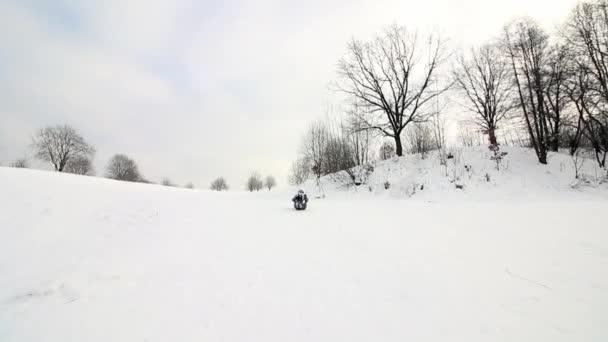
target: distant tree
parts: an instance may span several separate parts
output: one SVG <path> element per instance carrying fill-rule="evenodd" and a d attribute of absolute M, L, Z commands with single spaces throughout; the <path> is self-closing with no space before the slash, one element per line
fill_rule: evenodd
<path fill-rule="evenodd" d="M 25 158 L 20 158 L 12 162 L 10 166 L 14 168 L 29 168 L 29 164 L 27 159 Z"/>
<path fill-rule="evenodd" d="M 379 153 L 380 160 L 387 160 L 392 158 L 395 157 L 396 153 L 395 152 L 394 145 L 388 142 L 385 142 L 381 145 Z"/>
<path fill-rule="evenodd" d="M 106 176 L 109 178 L 118 180 L 134 182 L 139 182 L 144 180 L 140 173 L 137 165 L 134 160 L 123 154 L 115 154 L 110 160 L 107 166 L 106 171 Z"/>
<path fill-rule="evenodd" d="M 418 33 L 407 32 L 406 28 L 394 25 L 387 28 L 383 34 L 368 42 L 352 40 L 347 47 L 347 57 L 339 61 L 338 70 L 340 81 L 338 85 L 339 90 L 348 95 L 361 110 L 354 112 L 363 129 L 375 130 L 395 140 L 396 155 L 402 156 L 403 152 L 401 133 L 410 123 L 426 121 L 425 107 L 428 103 L 446 90 L 447 86 L 440 86 L 437 75 L 438 69 L 447 57 L 444 41 L 437 34 L 419 39 Z"/>
<path fill-rule="evenodd" d="M 82 136 L 77 133 L 75 129 L 67 125 L 58 125 L 44 128 L 37 132 L 33 139 L 32 147 L 37 158 L 43 161 L 50 161 L 54 167 L 55 171 L 62 172 L 70 160 L 79 157 L 92 157 L 95 152 L 94 148 L 85 141 Z"/>
<path fill-rule="evenodd" d="M 310 174 L 309 162 L 303 158 L 301 158 L 292 162 L 291 168 L 288 180 L 290 185 L 300 185 L 304 183 L 308 178 Z"/>
<path fill-rule="evenodd" d="M 229 187 L 226 181 L 223 177 L 219 177 L 212 182 L 210 186 L 210 189 L 216 191 L 226 191 L 230 188 Z"/>
<path fill-rule="evenodd" d="M 166 186 L 175 186 L 171 180 L 168 177 L 164 177 L 161 181 L 161 185 Z"/>
<path fill-rule="evenodd" d="M 65 172 L 70 173 L 82 175 L 94 175 L 94 171 L 91 159 L 88 157 L 80 155 L 70 159 L 64 170 Z"/>
<path fill-rule="evenodd" d="M 276 186 L 276 180 L 272 175 L 268 175 L 265 179 L 265 180 L 264 184 L 266 188 L 268 188 L 269 191 L 274 187 Z"/>
<path fill-rule="evenodd" d="M 195 186 L 192 182 L 188 182 L 184 187 L 188 189 L 194 189 L 195 187 Z"/>
<path fill-rule="evenodd" d="M 260 190 L 264 187 L 263 181 L 259 173 L 260 172 L 254 171 L 256 172 L 252 172 L 247 181 L 246 185 L 246 189 L 251 192 Z"/>

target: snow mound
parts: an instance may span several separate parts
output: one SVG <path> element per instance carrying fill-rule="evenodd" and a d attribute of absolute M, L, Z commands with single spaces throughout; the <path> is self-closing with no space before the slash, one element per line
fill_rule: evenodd
<path fill-rule="evenodd" d="M 448 150 L 449 158 L 445 164 L 441 165 L 438 151 L 434 151 L 424 155 L 416 154 L 373 163 L 371 172 L 367 175 L 363 172 L 355 172 L 358 181 L 362 180 L 363 185 L 353 186 L 348 176 L 344 173 L 322 177 L 321 188 L 317 187 L 314 181 L 307 182 L 306 187 L 313 193 L 313 197 L 343 192 L 370 193 L 387 197 L 408 198 L 429 201 L 464 200 L 483 201 L 491 200 L 495 201 L 524 199 L 529 200 L 562 197 L 590 199 L 608 199 L 608 181 L 606 170 L 599 168 L 594 160 L 588 159 L 584 161 L 578 180 L 576 180 L 573 159 L 566 153 L 550 153 L 548 157 L 548 165 L 539 164 L 532 149 L 509 147 L 500 148 L 502 152 L 506 152 L 497 170 L 497 163 L 492 159 L 493 153 L 486 147 L 473 147 Z"/>

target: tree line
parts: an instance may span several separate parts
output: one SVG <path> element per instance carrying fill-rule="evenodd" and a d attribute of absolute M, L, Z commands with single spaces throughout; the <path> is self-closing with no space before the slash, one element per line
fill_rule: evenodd
<path fill-rule="evenodd" d="M 498 151 L 500 127 L 511 127 L 510 135 L 515 134 L 520 143 L 534 151 L 540 164 L 547 164 L 548 152 L 566 148 L 572 156 L 582 147 L 592 151 L 599 166 L 605 169 L 608 147 L 608 0 L 592 0 L 578 3 L 554 35 L 550 35 L 534 19 L 526 17 L 516 19 L 506 24 L 501 33 L 484 43 L 461 52 L 449 51 L 445 39 L 436 34 L 425 35 L 394 24 L 369 41 L 353 39 L 347 44 L 347 53 L 338 63 L 336 90 L 345 96 L 344 109 L 339 124 L 318 121 L 311 124 L 306 132 L 291 171 L 290 182 L 298 185 L 311 175 L 318 181 L 321 176 L 360 167 L 370 157 L 371 140 L 378 137 L 384 140 L 378 155 L 381 159 L 403 155 L 409 146 L 410 152 L 423 153 L 431 149 L 445 149 L 445 119 L 443 111 L 448 92 L 457 96 L 458 102 L 470 115 L 469 122 L 485 135 L 492 151 Z M 463 130 L 460 137 L 464 146 L 472 144 L 472 133 Z M 357 175 L 350 175 L 353 182 Z"/>
<path fill-rule="evenodd" d="M 91 176 L 95 175 L 93 160 L 96 151 L 94 147 L 90 144 L 72 127 L 68 125 L 57 125 L 43 128 L 36 132 L 32 139 L 31 147 L 35 157 L 41 161 L 50 163 L 56 172 L 63 172 Z M 109 160 L 105 169 L 105 177 L 111 179 L 122 181 L 146 183 L 151 183 L 141 173 L 135 160 L 124 154 L 115 154 Z M 246 189 L 250 191 L 258 191 L 264 188 L 271 190 L 275 187 L 277 183 L 275 178 L 269 174 L 263 181 L 259 173 L 255 172 L 247 179 Z M 216 191 L 227 191 L 229 187 L 224 177 L 219 177 L 211 183 L 209 189 Z M 28 168 L 29 164 L 26 158 L 18 158 L 10 166 L 17 168 Z M 166 186 L 177 186 L 166 176 L 160 184 Z M 192 182 L 188 182 L 184 187 L 190 189 L 196 188 Z"/>

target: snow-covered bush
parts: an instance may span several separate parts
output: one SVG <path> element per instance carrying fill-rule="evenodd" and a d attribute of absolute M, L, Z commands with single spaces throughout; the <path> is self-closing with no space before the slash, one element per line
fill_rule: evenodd
<path fill-rule="evenodd" d="M 489 149 L 492 153 L 490 159 L 494 161 L 495 163 L 496 170 L 500 170 L 500 166 L 503 158 L 507 155 L 507 152 L 504 152 L 500 151 L 500 148 L 499 144 L 493 144 L 488 146 Z"/>

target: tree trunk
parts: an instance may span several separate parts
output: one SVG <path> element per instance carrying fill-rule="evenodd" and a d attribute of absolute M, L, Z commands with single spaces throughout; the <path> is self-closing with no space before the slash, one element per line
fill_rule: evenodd
<path fill-rule="evenodd" d="M 538 159 L 541 164 L 547 164 L 547 151 L 546 147 L 543 146 L 540 150 L 539 148 Z"/>
<path fill-rule="evenodd" d="M 400 157 L 403 156 L 403 149 L 400 134 L 396 134 L 394 138 L 395 139 L 396 151 L 396 155 Z"/>
<path fill-rule="evenodd" d="M 490 145 L 497 145 L 497 140 L 495 132 L 495 128 L 493 127 L 492 127 L 488 129 L 489 139 Z"/>

